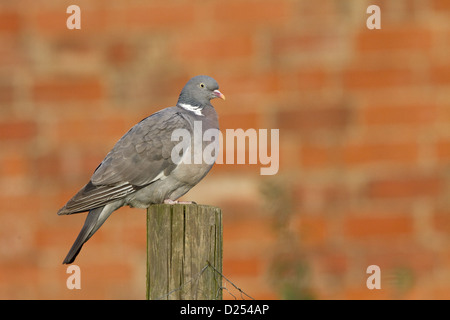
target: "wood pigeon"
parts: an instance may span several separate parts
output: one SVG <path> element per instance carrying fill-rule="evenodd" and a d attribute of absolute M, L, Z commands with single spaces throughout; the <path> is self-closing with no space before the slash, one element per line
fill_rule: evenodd
<path fill-rule="evenodd" d="M 174 130 L 180 129 L 193 135 L 198 134 L 202 137 L 204 132 L 209 129 L 218 130 L 218 115 L 209 100 L 216 98 L 226 98 L 219 90 L 218 83 L 212 78 L 208 76 L 196 76 L 189 80 L 182 90 L 176 106 L 170 107 L 157 112 L 142 120 L 128 131 L 116 144 L 97 168 L 88 183 L 58 211 L 58 215 L 66 215 L 89 211 L 83 227 L 62 264 L 69 264 L 73 262 L 84 244 L 102 225 L 112 212 L 123 206 L 146 208 L 152 204 L 167 203 L 171 204 L 178 203 L 177 199 L 186 193 L 208 173 L 217 157 L 217 151 L 212 162 L 207 162 L 200 156 L 201 161 L 173 161 L 173 149 L 180 141 L 172 138 Z M 192 144 L 189 148 L 174 153 L 181 157 L 190 155 L 192 159 L 196 157 L 195 153 L 203 152 L 208 142 L 201 141 L 201 148 L 195 148 L 193 139 Z"/>

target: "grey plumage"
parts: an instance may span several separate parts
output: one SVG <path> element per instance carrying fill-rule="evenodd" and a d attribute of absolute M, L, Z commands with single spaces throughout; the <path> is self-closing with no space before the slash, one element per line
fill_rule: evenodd
<path fill-rule="evenodd" d="M 203 131 L 210 129 L 218 129 L 218 117 L 209 100 L 218 97 L 225 99 L 218 89 L 218 83 L 209 76 L 197 76 L 188 81 L 181 92 L 176 106 L 167 108 L 155 113 L 144 119 L 129 130 L 116 144 L 97 168 L 88 183 L 58 211 L 58 215 L 65 215 L 89 211 L 84 225 L 63 263 L 68 264 L 73 262 L 84 244 L 100 227 L 112 212 L 123 206 L 128 205 L 132 207 L 147 208 L 150 204 L 162 203 L 166 200 L 174 201 L 186 193 L 202 179 L 209 171 L 213 165 L 203 162 L 198 164 L 174 163 L 171 157 L 172 150 L 180 141 L 171 141 L 172 132 L 177 129 L 184 129 L 193 134 L 195 121 L 201 121 Z"/>

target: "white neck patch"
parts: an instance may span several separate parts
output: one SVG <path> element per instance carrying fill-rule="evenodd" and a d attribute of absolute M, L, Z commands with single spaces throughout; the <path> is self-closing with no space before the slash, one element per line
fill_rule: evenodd
<path fill-rule="evenodd" d="M 179 106 L 186 110 L 190 111 L 199 116 L 203 116 L 202 112 L 202 108 L 198 106 L 193 106 L 189 104 L 179 103 L 178 106 Z"/>

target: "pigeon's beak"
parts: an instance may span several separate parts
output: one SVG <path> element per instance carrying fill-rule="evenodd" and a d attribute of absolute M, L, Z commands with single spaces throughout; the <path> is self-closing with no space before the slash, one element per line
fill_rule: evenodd
<path fill-rule="evenodd" d="M 213 92 L 215 96 L 224 100 L 226 99 L 224 95 L 218 90 L 214 90 Z"/>

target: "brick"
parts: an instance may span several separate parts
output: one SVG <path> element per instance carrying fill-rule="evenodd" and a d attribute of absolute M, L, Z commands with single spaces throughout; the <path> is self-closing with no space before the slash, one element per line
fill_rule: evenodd
<path fill-rule="evenodd" d="M 437 231 L 442 233 L 447 234 L 450 232 L 450 213 L 449 211 L 440 209 L 433 213 L 432 222 L 433 228 Z"/>
<path fill-rule="evenodd" d="M 248 95 L 250 94 L 260 96 L 277 93 L 282 90 L 284 85 L 283 80 L 287 75 L 274 72 L 261 72 L 257 73 L 243 73 L 238 75 L 234 74 L 230 76 L 224 75 L 220 77 L 221 89 L 226 96 L 233 100 L 237 95 Z"/>
<path fill-rule="evenodd" d="M 30 264 L 22 264 L 17 262 L 15 263 L 9 263 L 2 267 L 3 271 L 0 275 L 0 283 L 5 284 L 9 284 L 12 286 L 16 285 L 22 286 L 33 284 L 31 285 L 36 285 L 38 281 L 39 270 Z"/>
<path fill-rule="evenodd" d="M 435 152 L 439 160 L 446 162 L 450 160 L 450 140 L 442 139 L 440 139 L 436 144 L 435 148 Z"/>
<path fill-rule="evenodd" d="M 125 126 L 126 120 L 119 116 L 117 117 L 104 117 L 101 119 L 95 119 L 77 118 L 67 119 L 61 122 L 56 125 L 57 139 L 63 144 L 67 143 L 87 146 L 106 145 L 104 149 L 108 149 L 108 145 L 112 148 L 115 143 L 130 129 Z"/>
<path fill-rule="evenodd" d="M 350 122 L 352 112 L 347 106 L 325 107 L 319 107 L 311 106 L 301 108 L 279 111 L 276 115 L 276 122 L 280 130 L 287 130 L 303 132 L 303 133 L 312 132 L 318 130 L 344 130 Z"/>
<path fill-rule="evenodd" d="M 17 35 L 17 34 L 21 29 L 22 25 L 22 21 L 20 16 L 18 12 L 12 11 L 3 11 L 1 12 L 0 13 L 0 33 Z"/>
<path fill-rule="evenodd" d="M 329 251 L 331 252 L 326 252 L 316 257 L 314 263 L 317 267 L 318 271 L 319 269 L 321 273 L 336 275 L 343 275 L 348 271 L 349 267 L 349 263 L 347 255 L 343 253 L 336 251 Z"/>
<path fill-rule="evenodd" d="M 433 123 L 437 120 L 437 107 L 432 103 L 427 105 L 423 104 L 417 104 L 413 103 L 408 105 L 372 105 L 361 109 L 361 119 L 365 125 L 394 125 L 396 126 L 404 124 L 415 125 L 429 125 Z"/>
<path fill-rule="evenodd" d="M 129 280 L 132 275 L 131 265 L 126 263 L 123 261 L 117 261 L 114 264 L 102 263 L 100 259 L 95 265 L 91 265 L 83 266 L 83 277 L 85 282 L 94 287 L 96 283 L 99 284 L 102 282 L 109 282 L 112 278 L 118 283 Z M 100 278 L 98 270 L 102 270 Z"/>
<path fill-rule="evenodd" d="M 65 13 L 66 11 L 62 6 L 59 10 L 40 10 L 36 14 L 32 15 L 31 14 L 30 23 L 35 26 L 35 29 L 39 30 L 40 34 L 57 33 L 67 33 L 68 31 L 66 24 L 67 19 L 69 15 Z M 84 22 L 82 14 L 82 26 Z"/>
<path fill-rule="evenodd" d="M 437 108 L 439 110 L 437 111 L 438 117 L 438 124 L 442 124 L 447 125 L 449 122 L 450 124 L 450 104 L 445 104 L 445 103 L 443 104 L 439 104 Z"/>
<path fill-rule="evenodd" d="M 193 38 L 179 38 L 174 45 L 172 52 L 182 61 L 205 61 L 205 59 L 217 63 L 224 59 L 240 58 L 244 57 L 249 58 L 254 52 L 252 36 L 244 34 L 232 35 L 221 35 L 215 34 L 210 36 L 200 36 Z"/>
<path fill-rule="evenodd" d="M 430 79 L 431 77 L 431 82 L 436 85 L 449 85 L 450 83 L 450 66 L 448 65 L 443 65 L 441 66 L 436 66 L 432 67 L 430 72 L 431 74 Z"/>
<path fill-rule="evenodd" d="M 76 142 L 82 144 L 92 142 L 92 138 L 95 139 L 100 132 L 96 126 L 94 121 L 87 119 L 67 119 L 57 124 L 56 130 L 58 139 L 59 139 L 65 143 L 71 143 Z"/>
<path fill-rule="evenodd" d="M 234 153 L 234 164 L 226 163 L 226 155 L 224 156 L 222 164 L 218 164 L 218 163 L 214 166 L 211 172 L 215 172 L 212 174 L 238 174 L 238 173 L 242 174 L 251 172 L 255 174 L 259 174 L 260 172 L 260 167 L 262 167 L 258 164 L 236 164 L 236 153 Z M 246 153 L 246 162 L 248 162 L 248 153 Z M 219 158 L 221 156 L 220 152 L 219 154 Z"/>
<path fill-rule="evenodd" d="M 342 299 L 351 300 L 385 300 L 392 299 L 393 293 L 389 290 L 384 289 L 380 290 L 371 290 L 367 289 L 367 287 L 359 285 L 360 286 L 355 286 L 349 285 L 346 289 L 342 294 Z M 365 279 L 361 279 L 361 281 L 367 281 L 367 276 Z"/>
<path fill-rule="evenodd" d="M 299 240 L 302 245 L 309 246 L 320 246 L 325 245 L 327 240 L 329 236 L 329 232 L 328 223 L 325 218 L 325 217 L 317 215 L 304 215 L 299 219 L 297 228 L 298 232 Z"/>
<path fill-rule="evenodd" d="M 438 197 L 442 191 L 443 187 L 442 181 L 438 176 L 432 175 L 427 176 L 425 175 L 421 176 L 411 175 L 413 176 L 399 177 L 395 178 L 395 177 L 374 180 L 369 183 L 367 189 L 367 194 L 370 198 L 381 199 L 397 199 L 408 198 L 431 197 Z"/>
<path fill-rule="evenodd" d="M 37 176 L 42 178 L 47 177 L 45 178 L 56 177 L 61 176 L 63 170 L 62 161 L 60 157 L 55 153 L 50 153 L 38 157 L 33 163 L 34 165 L 33 171 Z"/>
<path fill-rule="evenodd" d="M 271 227 L 271 224 L 269 223 L 270 219 L 260 219 L 256 221 L 249 219 L 240 219 L 236 221 L 224 221 L 224 242 L 229 241 L 229 242 L 236 241 L 246 241 L 252 239 L 258 238 L 260 242 L 269 243 L 274 240 L 274 233 Z"/>
<path fill-rule="evenodd" d="M 402 277 L 414 274 L 418 274 L 427 273 L 436 268 L 436 256 L 434 252 L 431 252 L 419 244 L 412 240 L 400 235 L 404 240 L 389 238 L 393 240 L 392 244 L 399 243 L 400 245 L 393 245 L 388 249 L 382 242 L 378 244 L 378 248 L 368 253 L 364 259 L 364 265 L 376 264 L 380 266 L 382 279 L 387 287 L 398 286 L 402 280 L 406 280 Z"/>
<path fill-rule="evenodd" d="M 79 5 L 82 11 L 81 16 L 81 30 L 77 30 L 78 33 L 84 37 L 91 35 L 96 35 L 107 36 L 111 34 L 117 34 L 117 32 L 123 32 L 124 28 L 123 23 L 125 15 L 125 10 L 116 9 L 115 7 L 106 5 L 97 7 L 95 5 L 91 8 L 86 5 Z M 66 19 L 70 15 L 66 14 Z"/>
<path fill-rule="evenodd" d="M 319 7 L 312 2 L 305 1 L 301 1 L 297 3 L 296 9 L 303 14 L 301 14 L 302 18 L 308 22 L 312 21 L 316 23 L 324 22 L 328 22 L 330 20 L 335 21 L 333 20 L 338 19 L 340 13 L 341 13 L 346 9 L 345 6 L 340 6 L 339 2 L 328 1 L 324 1 Z"/>
<path fill-rule="evenodd" d="M 14 87 L 11 85 L 4 84 L 0 84 L 0 104 L 5 105 L 10 104 L 13 102 L 14 98 Z"/>
<path fill-rule="evenodd" d="M 124 17 L 125 27 L 137 28 L 184 28 L 192 24 L 195 16 L 195 6 L 191 3 L 179 4 L 173 5 L 175 4 L 164 3 L 166 4 L 158 4 L 144 5 L 124 8 L 121 13 Z"/>
<path fill-rule="evenodd" d="M 145 225 L 146 221 L 144 217 L 142 220 L 143 224 L 139 227 L 127 228 L 128 229 L 124 230 L 121 228 L 123 230 L 122 234 L 123 234 L 124 243 L 126 243 L 126 247 L 131 246 L 138 248 L 139 250 L 144 249 L 145 251 L 146 237 L 147 234 Z M 121 208 L 122 213 L 123 215 L 123 208 Z"/>
<path fill-rule="evenodd" d="M 7 218 L 6 212 L 10 212 L 14 214 L 11 217 L 11 221 L 8 221 L 8 224 L 5 224 L 6 227 L 10 226 L 14 223 L 19 229 L 21 224 L 20 219 L 14 219 L 15 214 L 23 214 L 25 219 L 32 221 L 39 218 L 35 213 L 42 207 L 43 203 L 42 196 L 36 193 L 22 192 L 16 192 L 20 190 L 7 190 L 3 192 L 3 196 L 0 196 L 0 211 L 5 214 L 4 219 L 5 223 Z M 33 217 L 27 217 L 27 213 L 33 212 Z M 12 194 L 8 194 L 9 191 L 12 191 Z"/>
<path fill-rule="evenodd" d="M 296 77 L 297 82 L 297 86 L 299 90 L 307 90 L 318 89 L 323 88 L 326 84 L 329 76 L 324 70 L 320 69 L 315 69 L 311 70 L 303 70 L 298 73 Z"/>
<path fill-rule="evenodd" d="M 349 192 L 345 186 L 341 185 L 337 185 L 331 182 L 325 183 L 304 182 L 294 187 L 293 192 L 295 201 L 297 202 L 298 210 L 302 212 L 311 212 L 315 214 L 323 214 L 323 211 L 329 208 L 335 208 L 346 202 L 349 198 Z"/>
<path fill-rule="evenodd" d="M 430 50 L 432 43 L 432 35 L 431 31 L 423 28 L 408 25 L 406 26 L 403 25 L 400 27 L 383 28 L 375 32 L 367 29 L 359 34 L 356 39 L 357 50 L 363 54 L 370 51 L 390 51 L 407 50 L 409 53 L 412 50 L 424 51 L 425 50 Z M 410 36 L 414 33 L 414 37 Z"/>
<path fill-rule="evenodd" d="M 417 163 L 419 154 L 419 147 L 417 143 L 370 143 L 360 142 L 362 143 L 348 145 L 344 147 L 343 154 L 344 163 L 350 166 L 354 165 L 369 164 L 374 164 L 381 166 L 390 163 L 395 163 L 403 165 L 410 163 L 412 164 Z"/>
<path fill-rule="evenodd" d="M 70 36 L 71 38 L 76 37 L 81 35 L 85 36 L 91 34 L 107 33 L 117 29 L 117 25 L 122 21 L 123 14 L 105 7 L 98 9 L 94 9 L 84 5 L 79 4 L 81 11 L 81 29 L 77 30 L 69 30 L 66 25 L 67 20 L 70 15 L 66 13 L 67 6 L 62 6 L 57 9 L 41 7 L 37 8 L 37 12 L 31 15 L 30 14 L 29 22 L 33 29 L 38 31 L 40 36 Z"/>
<path fill-rule="evenodd" d="M 8 34 L 16 34 L 21 30 L 22 24 L 21 18 L 18 12 L 12 11 L 3 11 L 1 12 L 0 13 L 0 35 L 1 33 Z"/>
<path fill-rule="evenodd" d="M 20 141 L 18 140 L 24 141 L 28 140 L 36 136 L 38 132 L 38 130 L 36 122 L 31 120 L 15 120 L 11 119 L 6 121 L 5 120 L 0 122 L 0 140 Z"/>
<path fill-rule="evenodd" d="M 292 9 L 289 2 L 284 0 L 273 2 L 275 1 L 264 1 L 248 0 L 244 1 L 232 0 L 233 1 L 221 2 L 216 2 L 212 11 L 214 19 L 222 23 L 232 25 L 230 26 L 241 25 L 246 25 L 253 26 L 264 25 L 264 26 L 276 24 L 284 24 L 290 15 Z"/>
<path fill-rule="evenodd" d="M 32 89 L 33 99 L 38 102 L 60 102 L 67 101 L 65 102 L 82 101 L 93 101 L 98 100 L 104 97 L 105 91 L 104 87 L 100 80 L 96 78 L 75 78 L 71 79 L 44 79 L 36 81 Z"/>
<path fill-rule="evenodd" d="M 438 12 L 446 11 L 450 11 L 450 4 L 448 1 L 444 0 L 434 0 L 431 2 L 434 10 Z"/>
<path fill-rule="evenodd" d="M 136 48 L 133 47 L 123 42 L 117 42 L 112 44 L 108 47 L 107 52 L 108 59 L 112 64 L 117 65 L 121 65 L 132 61 L 136 56 Z"/>
<path fill-rule="evenodd" d="M 405 214 L 398 216 L 385 216 L 387 215 L 380 216 L 380 214 L 375 213 L 370 216 L 363 216 L 365 217 L 355 216 L 346 218 L 344 225 L 344 235 L 352 239 L 360 239 L 364 238 L 366 239 L 376 237 L 398 237 L 412 234 L 413 230 L 413 221 L 411 216 Z"/>
<path fill-rule="evenodd" d="M 279 148 L 280 146 L 279 155 L 279 163 L 280 173 L 285 172 L 289 172 L 289 170 L 296 171 L 299 167 L 300 160 L 302 155 L 298 141 L 296 141 L 295 137 L 286 138 L 280 139 Z"/>
<path fill-rule="evenodd" d="M 300 145 L 300 162 L 303 167 L 310 168 L 316 168 L 332 166 L 336 164 L 339 160 L 339 156 L 337 153 L 337 147 L 329 144 L 316 144 L 305 142 Z"/>
<path fill-rule="evenodd" d="M 39 228 L 34 232 L 33 236 L 33 240 L 38 246 L 43 247 L 61 247 L 60 241 L 63 242 L 67 238 L 68 234 L 76 232 L 74 228 L 66 228 L 60 225 L 56 225 L 43 228 Z M 75 221 L 74 224 L 75 226 Z"/>
<path fill-rule="evenodd" d="M 437 284 L 435 288 L 432 288 L 425 296 L 421 290 L 417 288 L 416 287 L 415 293 L 414 291 L 415 295 L 408 296 L 408 298 L 406 299 L 413 300 L 427 299 L 442 300 L 449 300 L 450 298 L 450 291 L 447 286 L 443 283 L 444 284 Z"/>
<path fill-rule="evenodd" d="M 28 162 L 24 154 L 16 152 L 15 153 L 3 154 L 0 158 L 0 176 L 4 177 L 9 176 L 23 176 L 27 173 L 28 169 Z"/>
<path fill-rule="evenodd" d="M 388 88 L 398 86 L 406 86 L 414 84 L 416 82 L 413 76 L 413 71 L 408 68 L 392 68 L 382 67 L 370 69 L 361 67 L 359 68 L 354 68 L 346 70 L 343 74 L 343 83 L 346 88 L 351 90 L 370 89 L 377 89 Z"/>
<path fill-rule="evenodd" d="M 2 44 L 0 47 L 0 66 L 9 68 L 12 66 L 18 66 L 24 63 L 24 57 L 21 51 L 19 41 L 16 40 L 19 38 L 12 38 L 2 37 Z M 9 81 L 11 79 L 6 79 Z M 2 81 L 5 82 L 5 80 Z M 5 69 L 8 70 L 10 69 Z"/>
<path fill-rule="evenodd" d="M 275 35 L 272 40 L 272 49 L 275 56 L 284 55 L 291 53 L 295 54 L 308 53 L 314 55 L 309 59 L 313 59 L 315 55 L 322 55 L 329 52 L 331 50 L 338 50 L 340 44 L 337 36 L 329 33 L 306 34 L 290 33 Z"/>
<path fill-rule="evenodd" d="M 253 257 L 249 257 L 240 259 L 234 258 L 229 259 L 225 257 L 223 263 L 223 272 L 228 275 L 232 274 L 234 276 L 253 276 L 257 275 L 261 273 L 261 268 L 262 262 L 261 258 Z"/>
<path fill-rule="evenodd" d="M 225 114 L 221 113 L 219 117 L 220 129 L 225 138 L 227 129 L 236 129 L 241 128 L 246 130 L 251 128 L 257 130 L 261 128 L 261 117 L 260 113 L 256 112 L 245 112 L 241 113 Z"/>

